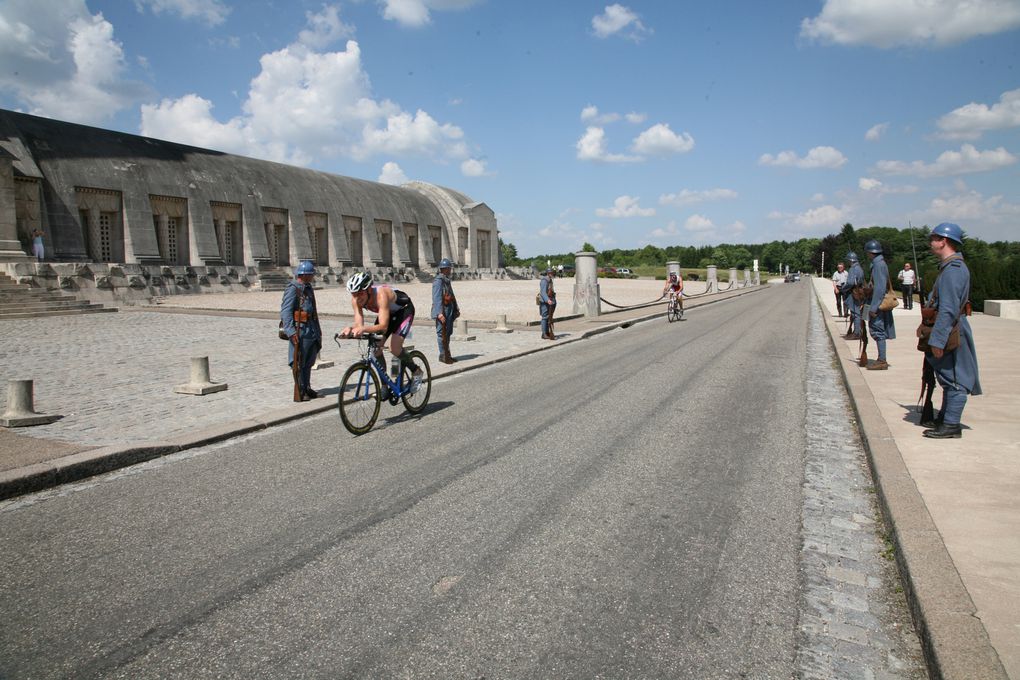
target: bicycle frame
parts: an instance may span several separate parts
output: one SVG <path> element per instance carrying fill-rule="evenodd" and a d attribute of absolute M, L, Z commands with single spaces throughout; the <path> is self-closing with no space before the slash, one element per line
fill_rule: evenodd
<path fill-rule="evenodd" d="M 383 362 L 378 357 L 375 351 L 379 346 L 381 341 L 374 337 L 359 337 L 359 350 L 363 356 L 359 363 L 366 363 L 373 367 L 382 384 L 389 390 L 389 400 L 393 402 L 398 401 L 405 393 L 402 378 L 402 370 L 398 376 L 396 382 L 390 377 Z M 355 391 L 355 399 L 367 399 L 369 395 L 367 394 L 368 385 L 358 384 Z M 367 348 L 362 348 L 361 341 L 367 341 Z M 340 339 L 334 338 L 335 342 L 340 346 Z"/>

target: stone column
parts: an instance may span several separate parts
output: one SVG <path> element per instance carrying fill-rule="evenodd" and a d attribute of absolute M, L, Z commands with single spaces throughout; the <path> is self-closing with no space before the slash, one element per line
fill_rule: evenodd
<path fill-rule="evenodd" d="M 707 265 L 706 284 L 706 292 L 718 292 L 719 288 L 718 286 L 717 269 L 717 265 Z"/>
<path fill-rule="evenodd" d="M 676 273 L 679 279 L 681 276 L 680 267 L 680 263 L 677 261 L 668 261 L 666 264 L 666 276 L 668 281 L 669 273 Z"/>
<path fill-rule="evenodd" d="M 751 271 L 748 269 L 744 269 L 744 286 L 746 287 L 751 285 Z"/>
<path fill-rule="evenodd" d="M 600 293 L 597 274 L 596 258 L 597 254 L 593 252 L 575 252 L 575 276 L 573 294 L 573 313 L 582 313 L 587 317 L 599 317 L 601 312 L 600 301 Z"/>
<path fill-rule="evenodd" d="M 0 146 L 0 261 L 11 262 L 19 261 L 26 262 L 34 259 L 24 252 L 17 233 L 17 221 L 15 205 L 15 193 L 13 169 L 14 156 Z"/>
<path fill-rule="evenodd" d="M 731 267 L 729 271 L 729 282 L 731 286 L 737 285 L 738 279 L 737 268 Z"/>

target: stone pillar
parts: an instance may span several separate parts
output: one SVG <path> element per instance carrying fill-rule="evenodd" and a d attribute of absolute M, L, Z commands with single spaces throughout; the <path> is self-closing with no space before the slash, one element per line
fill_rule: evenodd
<path fill-rule="evenodd" d="M 597 254 L 593 252 L 575 252 L 575 273 L 573 295 L 573 314 L 582 313 L 587 317 L 599 317 L 601 312 L 600 293 L 597 274 L 596 258 Z"/>
<path fill-rule="evenodd" d="M 706 292 L 718 292 L 719 288 L 718 286 L 717 269 L 717 265 L 707 265 L 706 286 Z"/>
<path fill-rule="evenodd" d="M 751 271 L 748 269 L 744 269 L 744 286 L 747 287 L 751 285 Z"/>
<path fill-rule="evenodd" d="M 737 268 L 731 267 L 729 271 L 729 281 L 730 287 L 736 286 L 738 282 Z"/>
<path fill-rule="evenodd" d="M 668 261 L 666 264 L 666 276 L 668 281 L 669 273 L 676 273 L 679 279 L 681 278 L 680 263 L 677 261 Z"/>
<path fill-rule="evenodd" d="M 15 205 L 15 193 L 13 169 L 13 163 L 16 158 L 0 146 L 0 260 L 5 262 L 30 261 L 34 259 L 24 252 L 17 233 L 17 219 Z"/>
<path fill-rule="evenodd" d="M 754 284 L 756 285 L 760 285 L 760 272 L 756 270 L 754 273 Z"/>

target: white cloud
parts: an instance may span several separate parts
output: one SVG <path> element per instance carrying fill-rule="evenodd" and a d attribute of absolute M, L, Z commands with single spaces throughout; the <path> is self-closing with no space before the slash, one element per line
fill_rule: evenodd
<path fill-rule="evenodd" d="M 660 239 L 679 236 L 681 232 L 680 232 L 675 221 L 672 220 L 664 227 L 657 228 L 649 233 L 649 238 Z"/>
<path fill-rule="evenodd" d="M 1001 194 L 986 197 L 979 192 L 965 189 L 956 194 L 948 193 L 933 199 L 925 209 L 915 214 L 917 223 L 936 224 L 945 221 L 959 222 L 968 233 L 980 234 L 982 239 L 989 241 L 1000 240 L 1016 240 L 1016 225 L 1020 218 L 1020 204 L 1006 202 Z"/>
<path fill-rule="evenodd" d="M 486 162 L 482 160 L 470 158 L 463 161 L 460 166 L 462 174 L 469 177 L 478 177 L 490 174 L 486 167 Z"/>
<path fill-rule="evenodd" d="M 625 119 L 629 122 L 635 124 L 639 124 L 645 121 L 648 115 L 642 113 L 634 112 L 630 112 L 625 115 Z"/>
<path fill-rule="evenodd" d="M 607 5 L 603 13 L 592 18 L 591 23 L 595 35 L 600 38 L 605 38 L 618 34 L 628 39 L 638 42 L 651 31 L 644 26 L 639 19 L 638 15 L 627 7 L 619 4 Z"/>
<path fill-rule="evenodd" d="M 251 82 L 242 115 L 222 124 L 213 117 L 209 102 L 194 94 L 142 107 L 141 134 L 192 144 L 202 143 L 212 148 L 287 163 L 306 165 L 318 158 L 348 157 L 363 161 L 374 156 L 426 156 L 441 161 L 464 161 L 469 155 L 462 130 L 454 124 L 437 122 L 428 112 L 419 109 L 412 114 L 390 100 L 375 100 L 367 74 L 363 70 L 360 47 L 356 41 L 348 40 L 343 51 L 318 52 L 313 47 L 333 40 L 349 31 L 333 7 L 325 7 L 321 13 L 307 15 L 308 27 L 293 44 L 260 57 L 261 71 Z"/>
<path fill-rule="evenodd" d="M 306 20 L 309 27 L 301 31 L 298 36 L 297 42 L 313 50 L 322 49 L 342 38 L 346 38 L 354 35 L 354 28 L 342 22 L 339 15 L 339 8 L 335 6 L 324 6 L 322 13 L 305 12 Z"/>
<path fill-rule="evenodd" d="M 653 126 L 644 131 L 633 141 L 631 149 L 636 153 L 642 155 L 661 155 L 683 153 L 689 152 L 695 145 L 694 139 L 688 133 L 684 132 L 678 135 L 672 131 L 668 125 L 660 123 Z"/>
<path fill-rule="evenodd" d="M 738 197 L 737 191 L 729 189 L 718 188 L 707 190 L 694 190 L 684 189 L 677 193 L 664 194 L 659 196 L 659 204 L 666 205 L 684 206 L 704 202 L 734 199 Z"/>
<path fill-rule="evenodd" d="M 589 126 L 576 144 L 578 160 L 610 163 L 625 162 L 633 162 L 642 160 L 638 157 L 607 153 L 605 135 L 603 128 L 596 126 Z"/>
<path fill-rule="evenodd" d="M 620 120 L 621 116 L 616 113 L 600 114 L 597 106 L 589 105 L 582 110 L 581 117 L 582 122 L 591 123 L 598 125 L 603 125 Z"/>
<path fill-rule="evenodd" d="M 920 188 L 910 185 L 906 185 L 898 187 L 887 186 L 882 182 L 873 178 L 861 177 L 858 181 L 858 186 L 862 191 L 875 193 L 880 195 L 891 194 L 909 194 L 918 192 Z"/>
<path fill-rule="evenodd" d="M 91 15 L 83 0 L 54 0 L 43 11 L 36 2 L 10 3 L 0 6 L 0 64 L 0 88 L 11 90 L 32 114 L 83 123 L 99 124 L 146 95 L 149 91 L 144 85 L 125 79 L 126 64 L 121 43 L 114 38 L 114 27 L 100 14 Z"/>
<path fill-rule="evenodd" d="M 1017 158 L 1002 147 L 993 150 L 981 151 L 969 144 L 964 144 L 959 151 L 944 151 L 931 165 L 921 161 L 910 162 L 882 160 L 876 164 L 877 170 L 885 174 L 894 175 L 913 175 L 921 177 L 935 177 L 991 171 L 1017 163 Z"/>
<path fill-rule="evenodd" d="M 843 166 L 847 161 L 846 157 L 838 150 L 830 146 L 819 146 L 811 149 L 805 157 L 801 158 L 793 151 L 783 151 L 776 155 L 764 154 L 759 158 L 759 164 L 780 167 L 795 167 L 803 169 L 836 169 Z"/>
<path fill-rule="evenodd" d="M 399 186 L 408 182 L 408 178 L 401 167 L 395 162 L 389 161 L 384 164 L 378 180 L 381 183 Z"/>
<path fill-rule="evenodd" d="M 685 221 L 684 228 L 690 232 L 704 232 L 713 230 L 716 228 L 714 224 L 710 219 L 698 214 L 693 214 Z"/>
<path fill-rule="evenodd" d="M 866 133 L 864 138 L 868 141 L 878 141 L 887 131 L 889 127 L 889 122 L 884 122 L 872 126 Z"/>
<path fill-rule="evenodd" d="M 1010 31 L 1020 26 L 1020 4 L 1013 0 L 901 0 L 827 0 L 818 17 L 804 19 L 801 24 L 801 37 L 825 43 L 847 45 L 868 45 L 880 48 L 888 48 L 907 45 L 923 45 L 946 46 L 962 42 L 978 36 Z"/>
<path fill-rule="evenodd" d="M 793 216 L 792 223 L 800 227 L 807 229 L 812 229 L 821 226 L 831 226 L 834 230 L 838 231 L 838 227 L 848 221 L 850 212 L 847 206 L 838 207 L 831 205 L 824 205 Z"/>
<path fill-rule="evenodd" d="M 481 0 L 378 0 L 382 8 L 382 14 L 385 19 L 395 21 L 406 27 L 417 28 L 427 25 L 431 22 L 431 11 L 459 10 L 469 8 Z"/>
<path fill-rule="evenodd" d="M 647 217 L 655 215 L 655 208 L 641 208 L 637 197 L 624 195 L 615 198 L 613 208 L 599 208 L 594 211 L 596 215 L 602 217 L 618 218 L 633 217 Z"/>
<path fill-rule="evenodd" d="M 812 195 L 809 200 L 815 203 L 820 203 L 826 200 L 824 194 L 819 192 Z"/>
<path fill-rule="evenodd" d="M 135 0 L 135 4 L 140 12 L 147 6 L 155 14 L 169 13 L 176 14 L 185 19 L 193 19 L 205 22 L 211 25 L 218 25 L 224 22 L 231 10 L 219 0 Z"/>
<path fill-rule="evenodd" d="M 948 139 L 977 139 L 986 131 L 1010 128 L 1020 126 L 1020 88 L 1002 93 L 998 103 L 991 106 L 973 102 L 942 116 L 937 122 L 940 137 Z"/>

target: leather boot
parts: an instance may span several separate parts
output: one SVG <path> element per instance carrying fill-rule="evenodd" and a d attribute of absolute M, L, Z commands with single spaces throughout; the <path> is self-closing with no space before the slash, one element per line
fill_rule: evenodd
<path fill-rule="evenodd" d="M 919 423 L 922 427 L 934 429 L 940 427 L 943 423 L 943 418 L 937 415 L 934 419 L 921 421 Z"/>
<path fill-rule="evenodd" d="M 440 360 L 444 363 L 449 364 L 455 363 L 457 361 L 452 356 L 450 349 L 449 342 L 444 342 L 444 352 L 443 356 Z"/>
<path fill-rule="evenodd" d="M 889 364 L 884 360 L 879 359 L 871 363 L 867 366 L 867 370 L 886 370 L 889 368 Z"/>
<path fill-rule="evenodd" d="M 962 428 L 960 424 L 947 424 L 943 422 L 935 428 L 924 430 L 923 435 L 928 438 L 944 439 L 945 438 L 962 438 Z"/>

